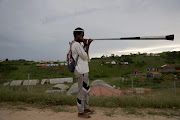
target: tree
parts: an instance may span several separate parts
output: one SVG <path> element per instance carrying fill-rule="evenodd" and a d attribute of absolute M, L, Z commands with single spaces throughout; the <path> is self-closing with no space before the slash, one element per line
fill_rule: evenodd
<path fill-rule="evenodd" d="M 114 54 L 111 54 L 111 57 L 114 58 Z"/>

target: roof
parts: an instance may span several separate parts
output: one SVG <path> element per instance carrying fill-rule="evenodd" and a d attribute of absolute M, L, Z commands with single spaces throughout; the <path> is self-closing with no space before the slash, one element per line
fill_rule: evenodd
<path fill-rule="evenodd" d="M 61 84 L 65 82 L 70 83 L 74 82 L 73 81 L 73 78 L 72 77 L 70 78 L 51 78 L 50 80 L 50 84 Z"/>
<path fill-rule="evenodd" d="M 161 66 L 161 68 L 175 68 L 175 67 L 168 65 L 164 66 Z"/>
<path fill-rule="evenodd" d="M 18 86 L 22 84 L 23 80 L 15 80 L 11 82 L 10 86 Z"/>
<path fill-rule="evenodd" d="M 160 74 L 162 73 L 156 72 L 151 72 L 149 73 L 156 74 Z"/>
<path fill-rule="evenodd" d="M 78 83 L 74 83 L 71 87 L 67 92 L 67 94 L 77 93 L 78 91 Z"/>
<path fill-rule="evenodd" d="M 50 79 L 42 79 L 41 84 L 49 83 L 50 81 Z"/>
<path fill-rule="evenodd" d="M 23 85 L 35 85 L 39 83 L 39 80 L 24 80 Z"/>
<path fill-rule="evenodd" d="M 105 86 L 106 85 L 98 85 L 100 84 L 96 85 L 90 88 L 90 96 L 94 96 L 92 95 L 97 96 L 118 96 L 122 93 L 121 92 L 120 90 Z"/>
<path fill-rule="evenodd" d="M 10 82 L 7 82 L 2 85 L 4 86 L 10 85 Z"/>
<path fill-rule="evenodd" d="M 136 69 L 131 72 L 142 72 L 140 70 Z"/>
<path fill-rule="evenodd" d="M 96 80 L 92 82 L 90 86 L 92 87 L 99 84 L 101 85 L 105 85 L 105 86 L 113 88 L 112 86 L 101 80 Z"/>
<path fill-rule="evenodd" d="M 58 84 L 51 87 L 56 88 L 58 88 L 64 91 L 66 91 L 67 88 L 68 90 L 69 86 L 67 85 L 62 84 Z"/>
<path fill-rule="evenodd" d="M 121 90 L 121 94 L 123 95 L 124 94 L 132 94 L 132 89 L 133 91 L 133 92 L 138 93 L 151 92 L 151 89 L 147 88 L 132 88 L 134 89 L 130 88 L 126 88 L 128 89 Z"/>

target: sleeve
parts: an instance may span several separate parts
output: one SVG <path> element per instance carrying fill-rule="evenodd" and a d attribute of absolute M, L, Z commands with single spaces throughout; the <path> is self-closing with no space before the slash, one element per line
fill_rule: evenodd
<path fill-rule="evenodd" d="M 87 54 L 83 48 L 79 43 L 73 44 L 75 45 L 74 49 L 75 47 L 75 50 L 79 56 L 79 58 L 80 56 L 82 60 L 86 61 L 88 59 L 88 55 Z"/>

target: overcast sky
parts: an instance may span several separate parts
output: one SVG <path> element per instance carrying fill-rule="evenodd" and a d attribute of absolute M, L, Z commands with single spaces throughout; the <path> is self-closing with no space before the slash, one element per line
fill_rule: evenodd
<path fill-rule="evenodd" d="M 73 40 L 73 30 L 77 27 L 82 27 L 85 31 L 85 38 L 107 38 L 143 36 L 157 36 L 175 34 L 175 40 L 173 41 L 93 41 L 90 48 L 90 57 L 99 57 L 103 55 L 109 55 L 113 54 L 118 55 L 141 52 L 151 52 L 174 51 L 180 51 L 180 0 L 0 0 L 0 59 L 5 59 L 7 58 L 11 60 L 18 59 L 22 59 L 38 61 L 43 60 L 55 60 L 65 61 L 69 46 L 69 42 Z"/>

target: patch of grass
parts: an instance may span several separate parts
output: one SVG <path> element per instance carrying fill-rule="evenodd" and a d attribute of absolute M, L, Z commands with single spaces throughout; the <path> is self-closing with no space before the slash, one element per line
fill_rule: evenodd
<path fill-rule="evenodd" d="M 139 116 L 143 116 L 143 113 L 139 112 L 134 108 L 130 107 L 127 107 L 122 110 L 127 114 L 135 115 Z"/>
<path fill-rule="evenodd" d="M 172 112 L 171 113 L 165 112 L 158 112 L 152 111 L 148 111 L 147 114 L 152 115 L 156 115 L 169 117 L 180 116 L 180 115 L 179 111 L 178 113 Z"/>
<path fill-rule="evenodd" d="M 64 107 L 62 106 L 58 106 L 60 107 L 53 108 L 52 110 L 57 113 L 60 112 L 69 112 L 69 110 L 68 110 Z"/>
<path fill-rule="evenodd" d="M 28 109 L 27 108 L 22 106 L 20 106 L 16 107 L 17 110 L 22 111 L 27 111 Z"/>
<path fill-rule="evenodd" d="M 168 115 L 173 116 L 180 116 L 180 112 L 176 113 L 172 112 Z"/>
<path fill-rule="evenodd" d="M 111 117 L 114 117 L 115 113 L 115 109 L 110 109 L 112 110 L 106 111 L 105 110 L 104 115 Z"/>

